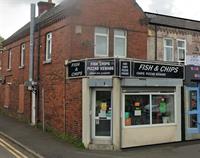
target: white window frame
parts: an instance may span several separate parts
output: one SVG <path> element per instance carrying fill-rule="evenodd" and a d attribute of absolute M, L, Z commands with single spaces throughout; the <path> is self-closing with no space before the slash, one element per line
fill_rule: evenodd
<path fill-rule="evenodd" d="M 13 51 L 9 50 L 8 55 L 8 63 L 7 67 L 8 65 L 7 69 L 9 72 L 12 68 L 12 52 Z"/>
<path fill-rule="evenodd" d="M 172 62 L 174 61 L 174 43 L 172 38 L 165 38 L 163 39 L 164 51 L 164 61 Z M 166 48 L 171 48 L 172 50 L 172 60 L 170 61 L 167 60 L 166 57 Z M 171 40 L 172 42 L 172 46 L 167 46 L 165 41 L 167 40 Z"/>
<path fill-rule="evenodd" d="M 178 62 L 186 62 L 187 46 L 187 43 L 185 39 L 177 39 L 177 52 L 178 56 L 177 54 L 178 58 Z M 181 60 L 180 59 L 179 51 L 180 49 L 183 50 L 185 50 L 185 59 L 183 61 Z M 185 43 L 185 47 L 183 48 L 184 47 L 179 47 L 178 44 L 179 40 L 180 41 Z"/>
<path fill-rule="evenodd" d="M 109 55 L 109 29 L 105 27 L 97 27 L 95 29 L 95 35 L 94 39 L 95 37 L 95 42 L 94 51 L 95 57 L 108 57 Z M 97 37 L 96 39 L 97 36 L 106 37 L 107 43 L 107 48 L 106 52 L 107 50 L 106 55 L 98 54 L 97 55 L 96 49 L 97 41 Z M 102 28 L 107 29 L 107 34 L 99 33 L 96 32 L 96 29 L 98 28 Z"/>
<path fill-rule="evenodd" d="M 123 105 L 122 110 L 123 110 L 122 113 L 122 118 L 123 124 L 122 122 L 123 128 L 127 129 L 136 128 L 153 127 L 171 126 L 176 126 L 177 124 L 177 111 L 176 94 L 174 93 L 123 93 L 123 97 L 122 101 L 123 99 L 122 107 Z M 150 102 L 149 100 L 150 106 L 150 124 L 144 125 L 136 125 L 126 126 L 125 123 L 125 96 L 127 95 L 131 95 L 135 96 L 142 95 L 140 96 L 144 95 L 148 95 L 150 98 Z M 153 124 L 152 119 L 152 96 L 155 95 L 173 95 L 174 97 L 174 123 L 167 123 L 157 124 Z"/>
<path fill-rule="evenodd" d="M 114 57 L 126 58 L 127 56 L 127 31 L 125 30 L 115 29 L 114 31 Z M 123 39 L 125 40 L 125 45 L 124 56 L 120 56 L 116 55 L 115 49 L 116 43 L 116 38 Z M 125 36 L 117 35 L 115 33 L 117 31 L 123 31 L 125 34 Z"/>
<path fill-rule="evenodd" d="M 25 54 L 26 46 L 24 42 L 21 46 L 20 57 L 20 67 L 18 68 L 23 68 L 25 64 Z"/>
<path fill-rule="evenodd" d="M 46 45 L 45 58 L 46 63 L 47 62 L 51 62 L 52 58 L 52 32 L 50 32 L 46 34 Z M 50 45 L 48 48 L 49 40 L 50 41 Z M 48 58 L 48 54 L 50 54 L 50 58 Z M 47 49 L 50 48 L 49 50 Z"/>

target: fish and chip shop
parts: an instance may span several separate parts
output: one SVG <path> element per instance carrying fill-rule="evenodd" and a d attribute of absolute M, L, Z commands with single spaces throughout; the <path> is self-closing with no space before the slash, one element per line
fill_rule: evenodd
<path fill-rule="evenodd" d="M 72 61 L 68 63 L 67 79 L 82 79 L 82 139 L 85 146 L 92 149 L 102 145 L 107 149 L 112 149 L 116 150 L 124 148 L 164 143 L 177 142 L 182 140 L 181 113 L 181 90 L 183 86 L 184 72 L 184 67 L 174 63 L 166 63 L 140 61 L 129 59 L 107 58 L 100 59 L 88 59 L 77 61 Z"/>

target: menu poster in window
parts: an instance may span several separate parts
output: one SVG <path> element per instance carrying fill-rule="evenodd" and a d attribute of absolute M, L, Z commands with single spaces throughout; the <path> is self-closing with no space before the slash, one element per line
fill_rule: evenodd
<path fill-rule="evenodd" d="M 120 61 L 120 76 L 125 77 L 130 77 L 131 75 L 131 62 L 129 61 Z"/>
<path fill-rule="evenodd" d="M 146 77 L 159 78 L 168 78 L 183 79 L 184 77 L 184 68 L 183 66 L 175 65 L 175 66 L 160 64 L 148 63 L 134 62 L 133 65 L 133 75 L 136 77 L 143 77 L 148 78 Z"/>
<path fill-rule="evenodd" d="M 97 60 L 93 59 L 95 60 L 88 60 L 87 63 L 87 75 L 90 76 L 110 76 L 115 75 L 115 63 L 114 59 L 107 59 L 99 60 L 95 59 Z"/>
<path fill-rule="evenodd" d="M 78 61 L 76 62 L 72 62 L 68 64 L 68 75 L 70 78 L 77 77 L 81 77 L 85 76 L 85 61 Z"/>

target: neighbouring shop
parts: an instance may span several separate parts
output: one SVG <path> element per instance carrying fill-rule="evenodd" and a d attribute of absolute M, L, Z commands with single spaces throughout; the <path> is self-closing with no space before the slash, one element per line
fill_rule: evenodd
<path fill-rule="evenodd" d="M 92 148 L 102 144 L 107 148 L 116 149 L 139 146 L 165 143 L 181 141 L 181 87 L 183 86 L 184 70 L 183 66 L 172 63 L 162 63 L 154 62 L 136 61 L 129 59 L 123 59 L 109 58 L 107 59 L 89 59 L 69 62 L 68 67 L 68 78 L 71 79 L 78 78 L 82 79 L 82 88 L 83 92 L 82 96 L 83 124 L 83 142 L 87 148 Z"/>
<path fill-rule="evenodd" d="M 184 96 L 185 108 L 185 136 L 186 140 L 189 140 L 200 139 L 200 66 L 195 66 L 190 65 L 186 66 L 186 76 L 184 89 L 184 93 L 185 97 Z"/>

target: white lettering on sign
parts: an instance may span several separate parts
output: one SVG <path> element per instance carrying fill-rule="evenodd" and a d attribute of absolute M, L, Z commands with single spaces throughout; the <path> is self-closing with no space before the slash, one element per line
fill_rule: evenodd
<path fill-rule="evenodd" d="M 80 66 L 80 63 L 72 63 L 71 67 L 72 65 L 72 67 L 76 67 Z"/>
<path fill-rule="evenodd" d="M 163 66 L 160 68 L 160 72 L 167 72 L 172 73 L 170 72 L 174 73 L 177 73 L 179 69 L 179 67 L 171 67 L 167 66 Z"/>
<path fill-rule="evenodd" d="M 141 64 L 139 68 L 139 70 L 146 71 L 153 71 L 154 65 Z"/>

